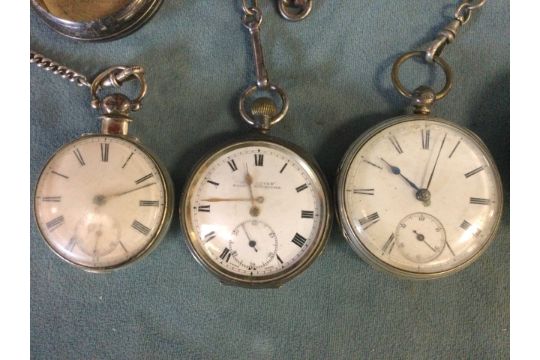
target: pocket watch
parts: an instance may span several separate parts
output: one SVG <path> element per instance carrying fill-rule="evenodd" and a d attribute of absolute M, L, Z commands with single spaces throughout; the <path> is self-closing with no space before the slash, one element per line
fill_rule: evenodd
<path fill-rule="evenodd" d="M 162 0 L 109 0 L 105 1 L 41 0 L 31 0 L 31 4 L 34 10 L 48 26 L 62 35 L 79 40 L 93 41 L 110 40 L 130 34 L 149 20 L 160 7 Z"/>
<path fill-rule="evenodd" d="M 101 272 L 116 269 L 131 263 L 149 253 L 159 242 L 168 229 L 172 215 L 173 201 L 173 190 L 168 172 L 155 156 L 136 139 L 128 136 L 129 110 L 138 111 L 147 88 L 142 67 L 114 67 L 102 72 L 90 85 L 85 77 L 57 64 L 39 54 L 31 52 L 31 61 L 82 85 L 90 86 L 93 98 L 92 107 L 102 109 L 101 124 L 101 133 L 84 135 L 59 149 L 47 162 L 38 179 L 34 199 L 34 212 L 39 231 L 52 251 L 69 263 L 89 272 Z M 118 92 L 99 100 L 98 93 L 102 88 L 113 86 L 118 87 L 132 78 L 140 81 L 140 95 L 133 101 Z"/>
<path fill-rule="evenodd" d="M 256 7 L 246 7 L 245 25 L 251 32 L 257 66 L 258 84 L 251 86 L 242 94 L 239 107 L 243 119 L 262 133 L 231 142 L 208 154 L 196 165 L 186 184 L 181 203 L 181 221 L 187 236 L 187 245 L 197 261 L 225 284 L 252 287 L 278 287 L 303 271 L 311 264 L 324 248 L 329 234 L 331 219 L 329 190 L 324 177 L 316 162 L 296 146 L 265 134 L 272 126 L 283 119 L 288 109 L 287 95 L 277 86 L 269 84 L 263 62 L 259 36 L 261 17 L 260 9 Z M 262 96 L 250 101 L 258 91 L 278 95 L 281 103 L 281 111 L 272 97 Z"/>
<path fill-rule="evenodd" d="M 477 7 L 459 7 L 455 20 L 440 35 L 445 41 L 438 39 L 427 52 L 417 51 L 404 54 L 395 62 L 391 78 L 399 92 L 413 101 L 416 114 L 393 118 L 373 128 L 363 135 L 349 148 L 338 170 L 336 195 L 338 217 L 345 237 L 353 249 L 364 259 L 375 267 L 399 276 L 416 279 L 429 279 L 449 275 L 473 263 L 489 246 L 496 234 L 503 207 L 503 194 L 500 176 L 491 154 L 480 138 L 470 131 L 446 120 L 429 115 L 431 105 L 446 96 L 452 85 L 452 72 L 450 67 L 439 55 L 442 47 Z M 430 88 L 422 86 L 412 93 L 403 87 L 399 79 L 399 69 L 402 63 L 414 57 L 422 57 L 441 66 L 447 78 L 446 86 L 437 94 Z"/>

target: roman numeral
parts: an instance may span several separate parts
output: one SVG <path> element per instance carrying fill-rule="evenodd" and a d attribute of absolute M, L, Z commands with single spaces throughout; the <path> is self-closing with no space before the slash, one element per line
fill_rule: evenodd
<path fill-rule="evenodd" d="M 390 254 L 394 246 L 395 242 L 394 243 L 395 238 L 395 234 L 394 236 L 393 232 L 382 248 L 383 254 L 387 252 L 388 254 Z M 388 252 L 387 251 L 388 249 Z"/>
<path fill-rule="evenodd" d="M 61 202 L 61 196 L 51 196 L 47 197 L 43 197 L 40 199 L 44 202 Z"/>
<path fill-rule="evenodd" d="M 353 192 L 354 194 L 367 195 L 374 195 L 374 189 L 354 189 Z"/>
<path fill-rule="evenodd" d="M 306 238 L 305 238 L 301 235 L 297 233 L 296 233 L 292 240 L 291 241 L 298 246 L 301 247 L 304 245 L 307 240 Z"/>
<path fill-rule="evenodd" d="M 198 211 L 201 212 L 210 212 L 210 205 L 202 205 L 198 207 Z"/>
<path fill-rule="evenodd" d="M 483 166 L 481 166 L 463 175 L 467 178 L 468 178 L 484 170 L 486 168 Z"/>
<path fill-rule="evenodd" d="M 109 143 L 101 143 L 101 158 L 102 162 L 108 162 L 109 156 Z"/>
<path fill-rule="evenodd" d="M 282 264 L 283 264 L 283 260 L 281 259 L 277 253 L 276 254 L 276 259 Z"/>
<path fill-rule="evenodd" d="M 280 172 L 280 174 L 283 173 L 283 172 L 286 168 L 288 164 L 289 163 L 285 163 L 281 169 Z"/>
<path fill-rule="evenodd" d="M 219 183 L 215 182 L 211 180 L 207 180 L 207 182 L 213 185 L 218 186 L 219 186 Z"/>
<path fill-rule="evenodd" d="M 475 230 L 471 233 L 475 236 L 479 236 L 481 232 L 482 231 L 471 224 L 466 220 L 464 220 L 460 226 L 463 230 L 467 231 L 471 230 L 469 229 Z"/>
<path fill-rule="evenodd" d="M 77 242 L 77 239 L 74 237 L 72 237 L 69 242 L 66 246 L 66 249 L 70 251 L 72 251 L 74 248 Z"/>
<path fill-rule="evenodd" d="M 255 166 L 263 166 L 264 159 L 264 155 L 262 154 L 254 154 L 255 164 Z"/>
<path fill-rule="evenodd" d="M 228 263 L 231 257 L 231 254 L 229 249 L 227 248 L 225 248 L 220 255 L 220 259 L 224 260 Z"/>
<path fill-rule="evenodd" d="M 233 172 L 238 170 L 238 168 L 234 160 L 230 160 L 229 162 L 228 160 L 228 164 Z"/>
<path fill-rule="evenodd" d="M 125 168 L 125 167 L 129 161 L 132 157 L 134 153 L 132 152 L 129 156 L 125 162 L 122 167 L 122 169 Z"/>
<path fill-rule="evenodd" d="M 148 235 L 150 231 L 150 228 L 147 227 L 138 221 L 136 220 L 134 220 L 131 226 L 131 227 L 144 235 Z"/>
<path fill-rule="evenodd" d="M 296 188 L 296 190 L 298 193 L 308 188 L 308 185 L 306 184 L 304 184 Z"/>
<path fill-rule="evenodd" d="M 398 153 L 401 154 L 403 153 L 403 151 L 397 139 L 394 135 L 391 135 L 389 138 L 390 141 Z"/>
<path fill-rule="evenodd" d="M 124 242 L 119 241 L 119 243 L 121 247 L 124 251 L 125 253 L 129 253 L 127 249 L 123 243 Z"/>
<path fill-rule="evenodd" d="M 421 132 L 422 136 L 422 148 L 425 150 L 429 150 L 430 138 L 430 130 L 426 129 L 425 131 L 423 128 Z"/>
<path fill-rule="evenodd" d="M 53 170 L 50 172 L 61 177 L 66 178 L 64 179 L 69 179 L 69 177 L 60 173 L 57 172 Z"/>
<path fill-rule="evenodd" d="M 460 226 L 462 229 L 467 230 L 471 227 L 471 225 L 468 221 L 464 220 Z"/>
<path fill-rule="evenodd" d="M 489 199 L 479 198 L 471 197 L 470 200 L 470 204 L 483 205 L 489 205 L 491 204 L 491 200 Z"/>
<path fill-rule="evenodd" d="M 454 154 L 459 145 L 460 145 L 461 141 L 460 139 L 456 144 L 455 146 L 449 155 L 448 159 L 449 158 L 453 158 L 452 157 Z"/>
<path fill-rule="evenodd" d="M 135 184 L 139 184 L 153 177 L 154 176 L 153 173 L 150 173 L 142 177 L 135 181 Z"/>
<path fill-rule="evenodd" d="M 211 241 L 212 240 L 216 237 L 216 235 L 215 231 L 213 231 L 209 233 L 204 236 L 204 241 L 207 242 Z"/>
<path fill-rule="evenodd" d="M 301 217 L 304 218 L 310 219 L 314 218 L 314 211 L 310 211 L 302 210 L 301 213 Z"/>
<path fill-rule="evenodd" d="M 78 148 L 73 151 L 74 154 L 81 166 L 85 166 L 85 163 L 83 158 Z"/>
<path fill-rule="evenodd" d="M 139 202 L 139 206 L 159 206 L 159 201 L 151 200 L 140 200 Z"/>
<path fill-rule="evenodd" d="M 371 226 L 376 223 L 380 220 L 378 213 L 374 213 L 372 214 L 358 220 L 364 231 L 365 230 L 366 230 Z"/>
<path fill-rule="evenodd" d="M 46 223 L 46 226 L 49 231 L 53 231 L 64 223 L 64 218 L 63 216 L 59 216 Z"/>

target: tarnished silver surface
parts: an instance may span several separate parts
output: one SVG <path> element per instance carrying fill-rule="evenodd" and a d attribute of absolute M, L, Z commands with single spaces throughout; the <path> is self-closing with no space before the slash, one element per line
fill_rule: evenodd
<path fill-rule="evenodd" d="M 289 105 L 288 99 L 285 92 L 278 86 L 269 81 L 268 74 L 264 62 L 264 58 L 260 35 L 260 29 L 263 18 L 262 11 L 258 6 L 258 0 L 253 0 L 251 3 L 247 0 L 242 0 L 242 8 L 244 12 L 242 19 L 242 23 L 249 32 L 254 56 L 256 75 L 257 80 L 255 85 L 252 85 L 245 89 L 240 97 L 239 104 L 239 111 L 242 118 L 249 124 L 263 132 L 269 131 L 271 127 L 281 121 L 285 116 L 288 111 Z M 252 109 L 247 104 L 248 101 L 257 91 L 275 94 L 281 99 L 281 108 L 272 115 L 262 119 L 254 114 Z M 268 97 L 269 101 L 274 101 L 274 100 Z"/>
<path fill-rule="evenodd" d="M 404 54 L 395 61 L 392 68 L 391 78 L 395 88 L 400 94 L 410 99 L 414 99 L 414 94 L 403 85 L 399 77 L 400 68 L 402 64 L 412 58 L 417 57 L 423 58 L 426 53 L 422 51 L 412 51 Z M 444 87 L 440 91 L 435 94 L 435 100 L 441 100 L 448 94 L 451 89 L 453 81 L 453 73 L 449 64 L 443 59 L 439 57 L 434 58 L 435 63 L 441 67 L 445 73 L 446 79 Z"/>
<path fill-rule="evenodd" d="M 297 146 L 277 138 L 257 134 L 234 140 L 212 151 L 199 161 L 192 171 L 186 183 L 180 202 L 180 216 L 182 225 L 186 235 L 186 241 L 191 253 L 198 263 L 220 280 L 222 284 L 254 288 L 277 288 L 306 270 L 321 253 L 324 249 L 327 243 L 331 228 L 332 218 L 330 190 L 321 169 L 313 158 L 307 153 Z M 321 230 L 314 240 L 316 244 L 298 263 L 275 274 L 256 278 L 232 273 L 216 265 L 202 248 L 191 219 L 190 210 L 190 200 L 194 195 L 193 187 L 215 159 L 219 158 L 223 154 L 239 148 L 251 146 L 261 146 L 261 144 L 280 151 L 286 150 L 310 176 L 315 184 L 320 184 L 321 188 L 317 190 L 317 195 L 321 200 L 321 221 L 322 225 Z"/>
<path fill-rule="evenodd" d="M 92 95 L 91 106 L 95 109 L 100 109 L 103 114 L 100 118 L 101 120 L 101 134 L 127 135 L 128 131 L 128 125 L 132 120 L 129 116 L 129 111 L 137 111 L 141 109 L 143 99 L 147 91 L 147 84 L 144 75 L 144 69 L 139 66 L 128 67 L 124 66 L 117 66 L 107 69 L 101 73 L 90 83 L 85 76 L 58 63 L 32 50 L 30 52 L 30 62 L 47 71 L 49 71 L 81 86 L 85 86 L 90 87 L 91 97 Z M 106 96 L 103 100 L 98 97 L 99 90 L 108 87 L 120 88 L 124 82 L 134 80 L 135 78 L 140 83 L 138 96 L 133 100 L 120 93 L 116 93 Z"/>
<path fill-rule="evenodd" d="M 93 41 L 110 40 L 124 36 L 134 31 L 147 22 L 158 9 L 163 0 L 96 0 L 92 1 L 72 0 L 31 0 L 31 5 L 39 16 L 53 29 L 61 34 L 74 39 Z"/>

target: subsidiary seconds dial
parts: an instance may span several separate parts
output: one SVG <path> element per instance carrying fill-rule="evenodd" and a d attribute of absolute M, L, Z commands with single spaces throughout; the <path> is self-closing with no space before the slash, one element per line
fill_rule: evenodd
<path fill-rule="evenodd" d="M 472 263 L 486 248 L 495 235 L 502 210 L 502 187 L 497 169 L 485 145 L 472 133 L 442 119 L 414 116 L 404 116 L 388 122 L 370 131 L 353 145 L 343 161 L 338 178 L 338 198 L 339 214 L 344 233 L 352 247 L 367 261 L 378 267 L 399 275 L 416 278 L 430 278 L 442 276 L 458 270 Z"/>
<path fill-rule="evenodd" d="M 195 170 L 187 185 L 183 202 L 183 221 L 188 237 L 188 244 L 195 257 L 223 281 L 243 285 L 278 285 L 305 269 L 322 249 L 327 238 L 329 221 L 328 194 L 324 181 L 316 168 L 287 146 L 273 141 L 251 140 L 232 144 L 221 149 L 204 159 Z"/>

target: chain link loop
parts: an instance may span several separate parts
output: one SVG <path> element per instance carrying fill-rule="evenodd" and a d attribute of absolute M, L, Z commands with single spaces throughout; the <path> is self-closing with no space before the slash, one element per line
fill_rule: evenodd
<path fill-rule="evenodd" d="M 34 63 L 39 67 L 54 74 L 61 76 L 62 78 L 74 83 L 78 86 L 82 86 L 91 87 L 91 85 L 85 76 L 54 61 L 48 58 L 43 55 L 31 50 L 30 53 L 30 63 Z"/>
<path fill-rule="evenodd" d="M 462 25 L 468 23 L 472 15 L 473 11 L 479 9 L 486 4 L 486 0 L 473 1 L 465 0 L 458 7 L 454 14 L 454 18 L 459 21 Z"/>
<path fill-rule="evenodd" d="M 256 12 L 260 12 L 260 10 L 258 4 L 258 0 L 242 0 L 242 8 L 246 16 L 254 16 Z"/>

